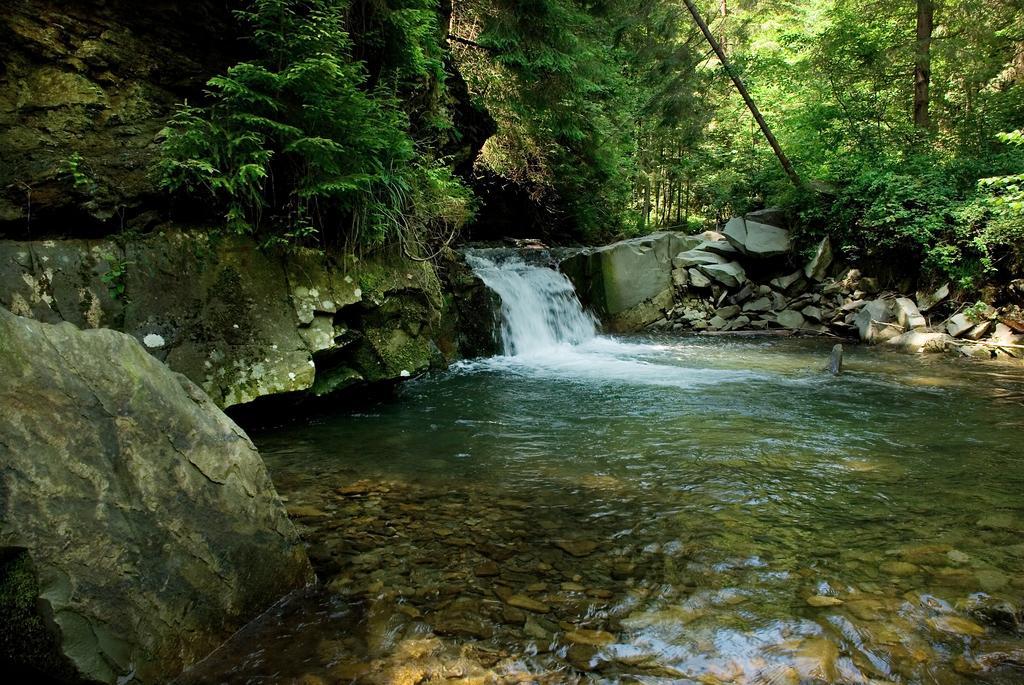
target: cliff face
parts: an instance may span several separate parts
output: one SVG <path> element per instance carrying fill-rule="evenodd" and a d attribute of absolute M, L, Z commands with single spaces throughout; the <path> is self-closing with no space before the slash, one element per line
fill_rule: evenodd
<path fill-rule="evenodd" d="M 359 385 L 407 378 L 461 356 L 488 354 L 492 321 L 485 289 L 459 262 L 445 264 L 443 284 L 437 267 L 393 253 L 361 258 L 333 258 L 311 250 L 278 255 L 265 253 L 247 238 L 212 240 L 203 232 L 166 231 L 122 244 L 110 239 L 21 242 L 0 240 L 0 304 L 17 314 L 52 323 L 67 321 L 81 328 L 113 328 L 133 335 L 151 354 L 200 385 L 221 408 L 247 403 L 264 396 L 287 394 L 322 395 Z"/>
<path fill-rule="evenodd" d="M 14 312 L 49 322 L 67 321 L 83 328 L 112 328 L 132 334 L 154 355 L 201 386 L 223 408 L 270 395 L 297 393 L 320 395 L 360 384 L 401 379 L 462 355 L 488 352 L 490 315 L 485 311 L 478 323 L 465 309 L 489 304 L 481 286 L 457 264 L 437 265 L 414 261 L 397 252 L 363 259 L 300 250 L 287 255 L 262 252 L 253 240 L 237 237 L 211 238 L 218 230 L 184 228 L 171 217 L 169 200 L 156 186 L 149 170 L 159 151 L 159 133 L 179 102 L 200 97 L 206 80 L 244 56 L 231 9 L 241 6 L 237 0 L 135 2 L 131 0 L 13 0 L 0 13 L 0 240 L 0 281 L 0 303 Z M 467 133 L 442 150 L 466 170 L 490 131 L 486 113 L 470 105 L 464 85 L 456 72 L 448 97 Z M 174 215 L 203 215 L 179 202 Z"/>
<path fill-rule="evenodd" d="M 234 25 L 227 3 L 208 0 L 187 3 L 86 0 L 12 0 L 0 14 L 0 180 L 0 237 L 91 235 L 126 228 L 144 229 L 156 219 L 153 211 L 164 206 L 147 171 L 157 150 L 156 137 L 176 104 L 200 93 L 205 80 L 225 66 L 237 43 L 233 38 Z"/>

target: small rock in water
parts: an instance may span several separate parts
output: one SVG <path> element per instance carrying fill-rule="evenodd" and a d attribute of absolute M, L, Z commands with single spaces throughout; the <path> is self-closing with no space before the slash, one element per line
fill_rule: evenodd
<path fill-rule="evenodd" d="M 880 564 L 880 570 L 885 573 L 892 576 L 911 576 L 919 572 L 920 568 L 911 563 L 900 561 L 893 561 Z"/>
<path fill-rule="evenodd" d="M 559 548 L 571 555 L 575 557 L 583 557 L 592 553 L 598 546 L 597 542 L 576 540 L 558 540 L 553 543 Z"/>
<path fill-rule="evenodd" d="M 928 619 L 927 623 L 934 629 L 944 632 L 958 635 L 974 637 L 984 636 L 986 633 L 986 629 L 980 625 L 968 619 L 950 615 L 946 615 Z"/>
<path fill-rule="evenodd" d="M 828 369 L 831 374 L 837 376 L 841 374 L 843 365 L 843 354 L 844 352 L 842 344 L 836 344 L 833 348 L 831 352 Z"/>
<path fill-rule="evenodd" d="M 615 636 L 608 632 L 600 630 L 593 630 L 579 628 L 566 632 L 565 637 L 566 640 L 575 644 L 582 644 L 596 646 L 603 646 L 614 643 L 616 640 Z"/>
<path fill-rule="evenodd" d="M 474 574 L 479 577 L 491 577 L 499 575 L 500 571 L 498 564 L 492 561 L 486 561 L 478 565 L 474 570 Z"/>
<path fill-rule="evenodd" d="M 536 613 L 547 613 L 551 610 L 548 605 L 523 595 L 511 595 L 504 601 L 511 606 Z"/>
<path fill-rule="evenodd" d="M 807 604 L 813 607 L 824 607 L 840 605 L 844 603 L 842 599 L 835 597 L 820 595 L 816 595 L 807 598 Z"/>

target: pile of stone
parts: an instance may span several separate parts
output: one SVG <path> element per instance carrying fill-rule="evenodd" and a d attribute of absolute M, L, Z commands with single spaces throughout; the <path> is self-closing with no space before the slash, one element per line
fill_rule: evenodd
<path fill-rule="evenodd" d="M 837 263 L 828 237 L 821 241 L 811 259 L 795 270 L 792 241 L 783 216 L 776 210 L 764 210 L 731 219 L 721 232 L 710 231 L 695 236 L 663 232 L 580 253 L 563 262 L 562 267 L 576 285 L 586 303 L 595 309 L 610 329 L 622 332 L 645 330 L 706 333 L 783 331 L 858 339 L 869 344 L 887 344 L 907 352 L 958 350 L 972 356 L 1024 356 L 1024 314 L 1017 310 L 977 306 L 958 309 L 948 285 L 914 295 L 882 290 L 879 280 Z"/>

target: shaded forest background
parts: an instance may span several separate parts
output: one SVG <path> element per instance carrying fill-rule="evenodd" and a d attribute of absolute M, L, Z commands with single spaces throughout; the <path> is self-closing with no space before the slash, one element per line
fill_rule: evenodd
<path fill-rule="evenodd" d="M 560 242 L 594 243 L 664 228 L 703 231 L 736 214 L 772 204 L 788 208 L 807 242 L 827 232 L 850 258 L 919 265 L 926 278 L 952 279 L 965 289 L 1019 273 L 1024 240 L 1021 132 L 1024 121 L 1024 3 L 1020 0 L 714 0 L 695 3 L 804 181 L 791 183 L 681 0 L 463 0 L 257 0 L 235 14 L 245 36 L 244 59 L 210 81 L 203 100 L 183 105 L 167 128 L 158 173 L 163 187 L 178 194 L 211 197 L 232 231 L 256 233 L 269 243 L 368 245 L 397 242 L 425 256 L 461 240 L 530 235 Z M 478 154 L 468 140 L 485 141 Z"/>

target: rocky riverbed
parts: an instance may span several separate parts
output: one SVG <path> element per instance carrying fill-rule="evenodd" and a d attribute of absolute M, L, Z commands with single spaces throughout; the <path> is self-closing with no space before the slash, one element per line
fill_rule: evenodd
<path fill-rule="evenodd" d="M 406 385 L 398 402 L 255 436 L 324 586 L 277 608 L 272 617 L 251 626 L 182 682 L 191 683 L 615 682 L 803 683 L 1017 682 L 1024 647 L 1020 541 L 1024 523 L 1011 463 L 1020 454 L 1009 438 L 1024 426 L 1024 387 L 1012 376 L 983 374 L 991 393 L 972 390 L 981 379 L 940 359 L 912 371 L 883 355 L 854 353 L 842 380 L 822 375 L 827 344 L 697 341 L 683 347 L 666 340 L 630 342 L 616 358 L 661 368 L 633 386 L 604 369 L 569 364 L 561 377 L 492 362 Z M 960 415 L 943 429 L 921 419 L 955 408 Z"/>

